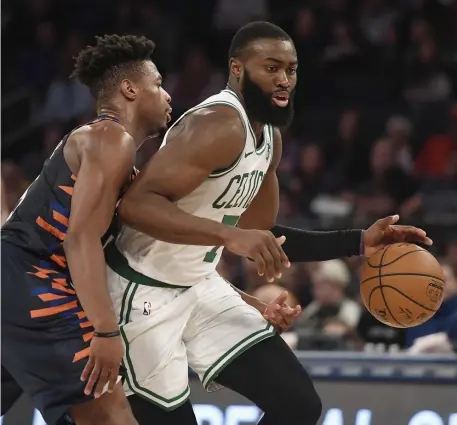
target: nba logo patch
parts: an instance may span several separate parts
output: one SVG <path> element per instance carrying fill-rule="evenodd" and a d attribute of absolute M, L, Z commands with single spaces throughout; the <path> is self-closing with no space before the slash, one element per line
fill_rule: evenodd
<path fill-rule="evenodd" d="M 150 315 L 151 313 L 151 303 L 147 301 L 146 302 L 145 300 L 144 305 L 143 315 Z"/>
<path fill-rule="evenodd" d="M 266 161 L 268 161 L 270 157 L 271 153 L 271 145 L 269 142 L 267 145 L 267 150 Z"/>
<path fill-rule="evenodd" d="M 443 295 L 443 285 L 441 282 L 435 281 L 431 281 L 427 287 L 426 292 L 426 293 L 429 298 L 431 303 L 437 303 L 442 299 Z"/>

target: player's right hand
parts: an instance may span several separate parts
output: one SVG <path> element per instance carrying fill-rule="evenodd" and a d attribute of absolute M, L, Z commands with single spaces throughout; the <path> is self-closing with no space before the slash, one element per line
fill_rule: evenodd
<path fill-rule="evenodd" d="M 268 282 L 272 282 L 282 276 L 282 271 L 283 267 L 290 267 L 290 263 L 288 258 L 281 246 L 287 239 L 283 236 L 276 238 L 270 231 L 256 230 L 251 230 L 236 228 L 232 228 L 232 231 L 224 246 L 230 251 L 238 255 L 246 257 L 253 260 L 256 264 L 259 276 L 266 276 Z"/>
<path fill-rule="evenodd" d="M 89 359 L 81 375 L 81 380 L 87 382 L 84 393 L 89 396 L 94 390 L 94 398 L 100 397 L 106 384 L 108 383 L 108 392 L 112 393 L 116 384 L 120 366 L 124 353 L 124 348 L 122 343 L 121 336 L 107 338 L 93 337 L 90 347 L 90 354 Z"/>

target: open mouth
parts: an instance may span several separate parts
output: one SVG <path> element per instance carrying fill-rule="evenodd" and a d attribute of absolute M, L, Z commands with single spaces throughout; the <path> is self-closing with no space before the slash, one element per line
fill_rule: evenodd
<path fill-rule="evenodd" d="M 167 120 L 166 122 L 169 123 L 171 120 L 172 119 L 171 114 L 172 110 L 170 108 L 166 114 Z"/>
<path fill-rule="evenodd" d="M 289 101 L 289 93 L 287 92 L 281 92 L 274 94 L 272 97 L 272 102 L 278 106 L 281 107 L 285 107 L 288 105 Z"/>

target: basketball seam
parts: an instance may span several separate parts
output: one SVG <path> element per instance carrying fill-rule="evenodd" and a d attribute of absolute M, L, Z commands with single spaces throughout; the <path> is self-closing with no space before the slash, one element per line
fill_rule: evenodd
<path fill-rule="evenodd" d="M 437 278 L 436 276 L 424 274 L 416 273 L 385 273 L 387 274 L 382 274 L 380 275 L 381 277 L 400 276 L 415 276 L 428 277 L 439 281 L 444 284 L 445 282 L 441 278 Z M 361 285 L 366 282 L 375 279 L 379 278 L 379 274 L 378 275 L 370 277 L 362 281 L 360 284 Z"/>
<path fill-rule="evenodd" d="M 375 287 L 371 290 L 371 291 L 368 298 L 368 308 L 371 312 L 371 300 L 372 296 L 375 291 L 375 290 L 379 290 L 379 285 Z"/>
<path fill-rule="evenodd" d="M 380 289 L 381 295 L 385 304 L 386 308 L 395 322 L 401 326 L 404 327 L 406 326 L 404 325 L 396 319 L 387 303 L 385 296 L 383 291 L 382 278 L 381 272 L 383 264 L 382 265 L 383 259 L 384 257 L 391 245 L 390 245 L 388 246 L 387 246 L 381 257 L 380 262 L 379 272 L 378 274 L 379 282 L 378 286 Z"/>
<path fill-rule="evenodd" d="M 366 263 L 369 267 L 374 268 L 380 268 L 386 266 L 388 266 L 392 264 L 398 260 L 412 253 L 417 252 L 422 252 L 420 251 L 429 252 L 423 249 L 418 249 L 416 250 L 410 251 L 401 255 L 398 257 L 389 262 L 390 263 L 375 265 L 371 264 L 368 259 Z M 382 257 L 383 259 L 384 255 L 388 249 L 391 245 L 389 245 L 385 250 L 383 254 L 382 253 Z"/>
<path fill-rule="evenodd" d="M 436 312 L 438 310 L 436 310 L 426 307 L 410 297 L 397 288 L 390 285 L 383 285 L 383 287 L 392 289 L 396 291 L 407 299 L 424 309 L 432 312 Z"/>

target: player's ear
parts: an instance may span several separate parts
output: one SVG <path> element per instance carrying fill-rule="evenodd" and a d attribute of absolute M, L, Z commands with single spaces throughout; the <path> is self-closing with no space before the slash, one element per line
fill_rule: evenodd
<path fill-rule="evenodd" d="M 125 79 L 121 81 L 120 88 L 122 94 L 129 100 L 135 100 L 138 94 L 138 89 L 130 80 L 126 79 Z"/>
<path fill-rule="evenodd" d="M 231 58 L 229 62 L 230 73 L 235 76 L 235 77 L 238 81 L 241 77 L 242 71 L 242 64 L 239 60 L 235 58 Z"/>

